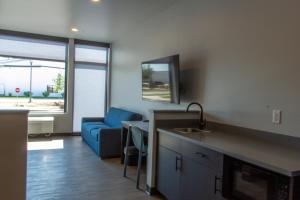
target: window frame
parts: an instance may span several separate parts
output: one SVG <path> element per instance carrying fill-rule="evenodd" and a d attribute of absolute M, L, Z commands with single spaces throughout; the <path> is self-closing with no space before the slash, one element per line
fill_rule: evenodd
<path fill-rule="evenodd" d="M 74 79 L 75 77 L 75 72 L 76 64 L 87 65 L 98 66 L 104 69 L 106 73 L 105 82 L 105 94 L 104 109 L 104 113 L 107 113 L 110 101 L 110 77 L 111 69 L 110 71 L 111 65 L 111 58 L 110 60 L 111 54 L 111 45 L 110 43 L 98 42 L 84 40 L 78 39 L 74 39 Z M 88 62 L 76 61 L 75 54 L 76 56 L 76 45 L 82 45 L 98 47 L 105 48 L 106 50 L 106 63 L 100 63 Z M 75 96 L 73 99 L 73 103 L 75 98 Z M 73 111 L 74 113 L 74 109 L 73 107 Z"/>
<path fill-rule="evenodd" d="M 65 70 L 65 81 L 64 110 L 62 113 L 48 112 L 47 111 L 43 112 L 30 112 L 30 115 L 36 116 L 43 115 L 41 116 L 48 115 L 46 116 L 64 115 L 69 113 L 73 113 L 75 107 L 71 106 L 70 109 L 68 105 L 70 103 L 69 100 L 74 102 L 74 94 L 70 91 L 71 96 L 68 96 L 68 89 L 70 83 L 74 87 L 74 84 L 69 81 L 74 81 L 74 73 L 70 74 L 70 70 L 75 70 L 75 50 L 76 44 L 87 45 L 106 48 L 107 52 L 106 64 L 85 62 L 76 62 L 79 64 L 87 64 L 92 65 L 94 64 L 98 66 L 105 67 L 106 72 L 105 99 L 105 114 L 110 105 L 111 79 L 111 67 L 112 47 L 111 43 L 85 40 L 80 39 L 63 37 L 46 35 L 33 33 L 23 32 L 10 30 L 0 29 L 0 35 L 12 36 L 16 37 L 41 40 L 57 42 L 61 42 L 66 44 L 66 48 L 65 61 L 66 65 Z M 49 61 L 62 61 L 60 60 L 36 58 L 37 59 Z M 69 75 L 72 75 L 73 77 L 69 77 Z M 7 56 L 6 54 L 2 56 Z M 23 58 L 19 56 L 18 58 Z M 29 59 L 34 59 L 33 57 Z"/>
<path fill-rule="evenodd" d="M 111 45 L 107 43 L 97 42 L 88 41 L 84 40 L 75 39 L 74 42 L 74 53 L 75 51 L 74 59 L 74 63 L 76 63 L 86 65 L 95 65 L 103 67 L 109 67 L 109 60 L 107 54 L 108 56 L 111 46 Z M 76 61 L 76 45 L 92 46 L 95 47 L 104 48 L 106 51 L 106 63 L 87 62 L 81 61 Z"/>
<path fill-rule="evenodd" d="M 33 111 L 29 110 L 29 114 L 32 115 L 43 115 L 48 114 L 46 115 L 66 114 L 67 112 L 67 106 L 68 94 L 67 96 L 68 88 L 68 80 L 69 60 L 69 54 L 68 56 L 69 50 L 69 39 L 67 38 L 62 37 L 52 36 L 37 34 L 7 30 L 0 29 L 0 35 L 15 37 L 19 38 L 45 41 L 62 43 L 65 47 L 65 60 L 50 59 L 40 58 L 21 56 L 5 55 L 0 55 L 0 56 L 7 57 L 25 59 L 41 60 L 48 61 L 61 62 L 65 62 L 65 67 L 64 74 L 65 78 L 64 91 L 64 108 L 62 112 L 63 113 L 57 112 L 48 112 L 47 110 L 37 111 Z"/>

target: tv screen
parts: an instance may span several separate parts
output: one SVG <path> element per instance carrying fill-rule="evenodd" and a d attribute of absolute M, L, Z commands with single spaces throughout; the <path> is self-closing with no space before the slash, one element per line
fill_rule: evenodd
<path fill-rule="evenodd" d="M 179 92 L 179 55 L 176 55 L 144 62 L 142 64 L 142 96 L 144 100 L 156 101 L 174 103 L 180 103 Z"/>

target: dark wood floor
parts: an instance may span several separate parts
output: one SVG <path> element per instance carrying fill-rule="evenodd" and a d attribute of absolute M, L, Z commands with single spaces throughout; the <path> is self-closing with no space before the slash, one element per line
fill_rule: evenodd
<path fill-rule="evenodd" d="M 123 166 L 120 164 L 119 159 L 100 160 L 82 140 L 77 136 L 72 137 L 48 138 L 53 140 L 63 139 L 64 149 L 44 150 L 38 150 L 28 151 L 27 200 L 113 200 L 151 200 L 162 199 L 159 197 L 151 197 L 140 191 L 135 188 L 135 167 L 129 168 L 129 178 L 122 178 L 122 172 Z M 145 173 L 142 177 L 143 184 L 145 184 Z M 46 140 L 44 139 L 31 139 L 30 141 Z"/>

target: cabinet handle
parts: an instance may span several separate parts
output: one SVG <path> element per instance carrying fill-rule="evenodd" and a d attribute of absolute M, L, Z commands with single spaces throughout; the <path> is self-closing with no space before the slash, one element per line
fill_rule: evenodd
<path fill-rule="evenodd" d="M 176 156 L 176 163 L 175 167 L 176 171 L 181 170 L 181 157 Z"/>
<path fill-rule="evenodd" d="M 222 193 L 222 191 L 220 188 L 219 190 L 217 186 L 218 184 L 217 185 L 218 181 L 222 182 L 222 178 L 215 176 L 215 181 L 214 185 L 215 183 L 214 193 L 216 194 L 218 192 Z"/>
<path fill-rule="evenodd" d="M 207 157 L 208 156 L 200 152 L 195 152 L 194 154 L 198 155 L 203 158 Z"/>

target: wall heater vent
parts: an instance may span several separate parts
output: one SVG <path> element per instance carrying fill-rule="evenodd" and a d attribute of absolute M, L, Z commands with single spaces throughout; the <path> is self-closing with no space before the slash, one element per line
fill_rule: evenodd
<path fill-rule="evenodd" d="M 29 117 L 28 120 L 28 134 L 52 134 L 53 132 L 54 121 L 54 117 Z"/>

